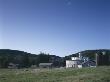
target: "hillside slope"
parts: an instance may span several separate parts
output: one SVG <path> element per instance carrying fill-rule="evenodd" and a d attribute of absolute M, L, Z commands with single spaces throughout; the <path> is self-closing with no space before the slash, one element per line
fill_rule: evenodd
<path fill-rule="evenodd" d="M 43 53 L 37 54 L 33 54 L 22 51 L 16 50 L 4 49 L 0 49 L 0 68 L 7 68 L 7 67 L 10 62 L 15 64 L 19 64 L 21 68 L 22 67 L 30 67 L 32 65 L 37 65 L 38 67 L 39 63 L 44 63 L 47 62 L 45 63 L 51 62 L 55 65 L 53 66 L 61 66 L 62 60 L 62 58 L 58 56 L 54 55 L 51 55 Z"/>
<path fill-rule="evenodd" d="M 78 56 L 78 53 L 63 57 L 58 57 L 60 56 L 53 55 L 42 53 L 35 55 L 37 54 L 33 54 L 22 51 L 15 50 L 5 49 L 0 49 L 0 68 L 7 68 L 8 64 L 11 62 L 17 64 L 19 64 L 21 68 L 22 67 L 30 67 L 32 65 L 37 65 L 38 67 L 39 63 L 43 63 L 47 62 L 46 63 L 50 62 L 54 64 L 55 67 L 65 66 L 65 62 L 66 60 L 70 60 L 72 56 Z M 99 60 L 99 65 L 110 65 L 110 50 L 106 49 L 100 49 L 98 50 L 89 50 L 81 51 L 80 53 L 84 56 L 86 56 L 93 60 L 95 60 L 95 54 L 97 53 L 99 56 L 100 62 Z M 105 52 L 105 55 L 102 54 L 102 52 Z"/>

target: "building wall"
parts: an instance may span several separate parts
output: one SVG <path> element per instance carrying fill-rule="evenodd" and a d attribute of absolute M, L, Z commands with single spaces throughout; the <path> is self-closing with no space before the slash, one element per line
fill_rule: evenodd
<path fill-rule="evenodd" d="M 98 55 L 97 60 L 99 66 L 108 65 L 110 65 L 110 59 L 109 61 L 110 55 Z"/>
<path fill-rule="evenodd" d="M 71 60 L 81 60 L 81 58 L 77 57 L 71 57 Z"/>
<path fill-rule="evenodd" d="M 66 60 L 66 68 L 73 67 L 74 68 L 78 67 L 78 65 L 79 61 Z"/>
<path fill-rule="evenodd" d="M 83 66 L 82 65 L 78 65 L 78 68 L 82 68 Z"/>
<path fill-rule="evenodd" d="M 52 65 L 41 65 L 38 67 L 43 68 L 52 68 Z"/>

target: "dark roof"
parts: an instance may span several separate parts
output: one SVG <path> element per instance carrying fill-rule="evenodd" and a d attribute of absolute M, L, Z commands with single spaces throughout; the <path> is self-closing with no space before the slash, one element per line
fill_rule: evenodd
<path fill-rule="evenodd" d="M 95 61 L 85 61 L 87 62 L 83 62 L 82 65 L 86 64 L 93 65 L 93 66 L 97 64 L 96 63 Z"/>
<path fill-rule="evenodd" d="M 52 63 L 39 63 L 39 65 L 52 65 Z"/>

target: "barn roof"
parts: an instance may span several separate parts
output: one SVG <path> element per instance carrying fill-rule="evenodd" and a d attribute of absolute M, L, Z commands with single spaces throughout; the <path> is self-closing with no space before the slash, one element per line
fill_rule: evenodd
<path fill-rule="evenodd" d="M 41 63 L 38 65 L 52 65 L 52 63 Z"/>

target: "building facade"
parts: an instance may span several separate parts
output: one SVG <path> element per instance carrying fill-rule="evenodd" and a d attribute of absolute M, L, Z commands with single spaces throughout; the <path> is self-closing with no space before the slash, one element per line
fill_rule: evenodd
<path fill-rule="evenodd" d="M 77 57 L 71 57 L 71 60 L 66 60 L 66 68 L 78 68 L 87 67 L 91 67 L 94 66 L 92 67 L 96 66 L 96 62 L 89 60 L 89 58 L 87 57 L 83 57 L 79 52 L 79 56 Z"/>
<path fill-rule="evenodd" d="M 40 63 L 39 66 L 39 68 L 52 68 L 53 67 L 53 63 Z"/>

